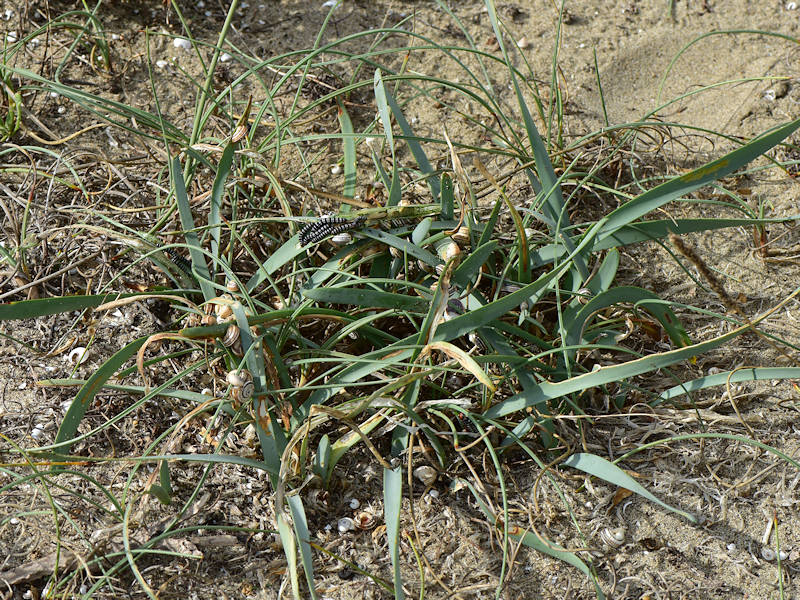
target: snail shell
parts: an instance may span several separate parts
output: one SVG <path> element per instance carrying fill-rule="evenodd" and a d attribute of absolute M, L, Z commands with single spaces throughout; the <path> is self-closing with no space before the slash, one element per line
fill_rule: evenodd
<path fill-rule="evenodd" d="M 438 476 L 438 472 L 434 468 L 427 465 L 422 465 L 416 468 L 415 468 L 413 472 L 414 476 L 427 486 L 434 484 Z"/>
<path fill-rule="evenodd" d="M 438 256 L 445 262 L 457 256 L 461 253 L 461 249 L 457 243 L 451 239 L 451 240 L 444 243 L 438 246 L 437 251 Z"/>
<path fill-rule="evenodd" d="M 337 525 L 339 532 L 343 534 L 347 532 L 355 529 L 355 525 L 354 520 L 348 517 L 344 517 L 346 518 L 339 519 Z"/>
<path fill-rule="evenodd" d="M 218 321 L 223 322 L 229 321 L 235 318 L 230 304 L 234 301 L 233 297 L 229 294 L 224 294 L 210 300 L 208 304 L 213 305 L 213 311 Z"/>
<path fill-rule="evenodd" d="M 231 292 L 236 292 L 239 290 L 238 283 L 234 280 L 230 280 L 230 279 L 226 281 L 226 289 Z"/>
<path fill-rule="evenodd" d="M 226 378 L 228 383 L 232 386 L 231 393 L 231 397 L 235 400 L 247 400 L 252 397 L 254 390 L 254 386 L 251 374 L 247 370 L 241 369 L 242 370 L 228 372 Z"/>
<path fill-rule="evenodd" d="M 577 298 L 579 303 L 585 305 L 590 301 L 593 294 L 591 289 L 586 287 L 582 287 L 577 292 Z"/>
<path fill-rule="evenodd" d="M 605 528 L 601 531 L 600 536 L 601 541 L 608 547 L 614 549 L 624 545 L 627 531 L 625 527 L 620 527 L 618 528 Z"/>
<path fill-rule="evenodd" d="M 375 526 L 376 522 L 375 516 L 369 512 L 365 511 L 362 511 L 358 513 L 353 521 L 356 528 L 363 530 L 371 529 Z"/>
<path fill-rule="evenodd" d="M 232 324 L 228 326 L 228 327 L 222 340 L 223 345 L 230 348 L 241 338 L 241 332 L 238 326 Z"/>
<path fill-rule="evenodd" d="M 454 241 L 460 244 L 466 244 L 470 242 L 470 235 L 468 227 L 462 226 L 454 233 L 451 237 Z"/>

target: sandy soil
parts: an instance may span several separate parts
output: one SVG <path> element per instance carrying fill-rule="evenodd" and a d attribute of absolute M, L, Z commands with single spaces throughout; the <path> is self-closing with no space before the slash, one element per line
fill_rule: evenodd
<path fill-rule="evenodd" d="M 569 472 L 558 475 L 569 509 L 546 481 L 534 487 L 539 468 L 521 457 L 509 457 L 503 474 L 513 491 L 508 503 L 516 521 L 565 546 L 600 548 L 596 562 L 601 585 L 609 598 L 780 598 L 777 563 L 762 559 L 762 536 L 774 516 L 787 559 L 782 562 L 784 598 L 800 598 L 800 521 L 798 514 L 800 473 L 772 455 L 744 443 L 711 439 L 674 441 L 635 455 L 624 466 L 663 500 L 704 517 L 699 527 L 635 495 L 621 501 L 614 488 Z M 698 131 L 713 130 L 735 137 L 749 137 L 798 116 L 798 46 L 786 38 L 752 33 L 701 36 L 713 32 L 748 29 L 798 36 L 800 11 L 787 8 L 795 3 L 686 1 L 626 0 L 567 2 L 559 54 L 560 75 L 566 96 L 565 134 L 568 141 L 603 127 L 604 115 L 592 54 L 596 50 L 607 120 L 612 125 L 651 119 L 682 124 L 668 143 L 655 149 L 644 144 L 625 179 L 672 174 L 721 153 L 731 145 Z M 289 598 L 282 551 L 269 531 L 217 539 L 211 525 L 229 525 L 268 530 L 273 527 L 272 490 L 264 475 L 227 466 L 215 468 L 202 488 L 208 495 L 186 522 L 206 528 L 188 534 L 177 552 L 203 554 L 203 560 L 167 557 L 149 559 L 141 571 L 160 598 Z M 467 492 L 449 486 L 455 476 L 470 476 L 464 463 L 456 462 L 434 485 L 439 494 L 404 498 L 404 529 L 416 523 L 415 551 L 423 551 L 433 570 L 425 569 L 425 598 L 492 598 L 504 575 L 502 599 L 594 598 L 591 583 L 570 566 L 522 547 L 504 571 L 499 543 Z M 156 306 L 134 305 L 116 315 L 58 316 L 27 323 L 0 323 L 0 373 L 5 381 L 0 399 L 0 431 L 26 448 L 51 442 L 74 390 L 34 386 L 36 380 L 70 375 L 63 351 L 47 357 L 42 351 L 95 339 L 90 359 L 75 375 L 86 376 L 127 340 L 164 326 Z M 790 381 L 733 386 L 741 420 L 721 388 L 697 395 L 698 411 L 630 404 L 623 415 L 604 415 L 580 433 L 572 419 L 557 424 L 564 441 L 611 459 L 652 440 L 704 431 L 750 436 L 795 458 L 798 454 L 797 391 Z M 112 39 L 117 77 L 102 79 L 83 62 L 69 63 L 64 80 L 83 81 L 107 97 L 152 111 L 144 30 L 179 32 L 179 19 L 160 2 L 104 4 L 99 15 Z M 329 499 L 309 500 L 309 519 L 315 541 L 381 577 L 390 578 L 389 555 L 379 529 L 338 535 L 336 520 L 352 514 L 351 497 L 380 513 L 380 472 L 369 454 L 353 452 L 341 464 Z M 162 148 L 103 127 L 55 147 L 54 152 L 79 164 L 95 153 L 112 160 L 113 170 L 92 164 L 80 173 L 90 189 L 106 189 L 97 204 L 114 201 L 114 190 L 137 193 L 131 208 L 157 203 L 158 185 L 166 185 Z M 726 230 L 689 240 L 753 316 L 792 292 L 800 274 L 790 255 L 766 262 L 755 253 L 750 231 Z M 312 45 L 327 13 L 321 2 L 267 1 L 242 8 L 231 40 L 246 52 L 266 57 Z M 54 551 L 51 506 L 37 481 L 0 493 L 0 571 L 6 574 Z M 336 12 L 325 39 L 396 22 L 415 10 L 409 27 L 426 36 L 462 43 L 440 8 L 432 2 L 345 2 Z M 649 244 L 623 252 L 622 279 L 674 299 L 725 312 L 714 293 L 688 279 L 663 248 Z M 551 1 L 502 2 L 498 10 L 544 88 L 549 83 L 558 14 Z M 88 439 L 73 450 L 88 456 L 137 454 L 189 409 L 171 399 L 136 409 L 109 436 Z M 184 132 L 190 132 L 194 93 L 186 79 L 200 75 L 190 53 L 155 35 L 151 57 L 168 63 L 152 71 L 162 109 Z M 92 532 L 108 525 L 86 499 L 107 502 L 91 482 L 73 475 L 59 481 L 83 492 L 84 502 L 55 488 L 55 500 L 63 502 L 62 532 L 68 549 L 87 556 Z M 675 372 L 684 379 L 734 367 L 781 364 L 782 358 L 759 338 L 746 337 Z M 752 206 L 764 203 L 770 216 L 797 215 L 797 184 L 791 177 L 755 172 L 738 182 Z M 390 597 L 370 580 L 320 553 L 317 562 L 319 596 L 334 599 Z M 39 94 L 26 99 L 26 107 L 58 138 L 96 121 L 61 98 Z M 14 12 L 0 27 L 19 36 L 72 6 L 69 2 L 11 2 L 2 5 Z M 450 4 L 481 49 L 494 52 L 493 33 L 482 2 L 467 0 Z M 210 1 L 205 8 L 182 7 L 195 36 L 213 43 L 225 16 L 218 6 Z M 140 493 L 149 471 L 128 480 L 129 464 L 87 470 L 119 495 Z M 71 38 L 61 32 L 19 59 L 24 67 L 52 72 L 58 52 Z M 72 191 L 55 187 L 51 206 L 31 219 L 71 226 Z M 131 404 L 127 396 L 108 394 L 92 407 L 85 426 L 95 425 Z M 788 339 L 797 339 L 799 314 L 796 302 L 766 327 Z M 410 543 L 402 542 L 402 554 L 409 598 L 420 595 L 420 575 Z M 713 336 L 723 327 L 717 320 L 682 313 L 693 340 Z M 46 579 L 30 577 L 0 592 L 3 598 L 38 598 Z M 411 58 L 410 68 L 453 79 L 461 75 L 450 62 L 430 63 L 422 54 Z M 95 236 L 77 232 L 68 252 L 73 260 L 97 250 L 112 254 Z M 439 132 L 443 115 L 410 104 L 407 115 L 421 128 Z M 175 474 L 176 496 L 185 500 L 203 469 L 186 465 Z M 100 591 L 96 597 L 145 597 L 129 574 L 115 577 L 116 592 Z M 42 293 L 78 292 L 87 283 L 84 274 L 66 273 Z M 174 510 L 149 502 L 141 517 L 148 533 Z M 768 233 L 787 252 L 800 243 L 794 227 L 775 226 Z M 450 137 L 474 143 L 481 135 L 461 119 L 446 122 Z M 666 211 L 674 217 L 723 214 L 710 203 Z M 149 286 L 163 276 L 142 266 L 126 275 L 126 281 Z M 601 546 L 602 530 L 624 527 L 625 541 L 612 551 Z M 184 451 L 208 451 L 199 427 L 180 440 Z M 58 263 L 44 251 L 31 254 L 42 275 L 58 269 Z M 336 191 L 342 185 L 322 166 L 311 174 Z M 476 453 L 472 458 L 491 489 L 494 476 Z M 652 387 L 673 385 L 665 372 L 650 380 Z M 66 596 L 73 597 L 92 583 L 83 577 Z M 252 440 L 241 438 L 234 449 L 252 453 Z M 134 213 L 118 215 L 121 221 L 137 227 L 139 217 Z M 232 79 L 240 70 L 223 65 L 221 79 Z M 26 115 L 26 126 L 43 136 L 45 132 Z M 334 116 L 320 126 L 338 128 Z M 1 470 L 0 486 L 12 480 Z M 18 285 L 8 280 L 0 294 Z M 578 537 L 573 518 L 588 539 Z M 292 99 L 277 99 L 283 109 Z"/>

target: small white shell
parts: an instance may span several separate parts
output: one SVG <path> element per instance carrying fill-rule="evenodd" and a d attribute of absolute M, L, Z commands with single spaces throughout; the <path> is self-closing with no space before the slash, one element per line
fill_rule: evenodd
<path fill-rule="evenodd" d="M 603 529 L 600 534 L 600 538 L 603 543 L 610 548 L 617 548 L 623 545 L 625 541 L 627 531 L 625 527 L 613 528 L 615 529 L 607 528 Z"/>
<path fill-rule="evenodd" d="M 239 288 L 238 283 L 234 280 L 227 280 L 226 283 L 226 289 L 231 292 L 237 292 Z"/>
<path fill-rule="evenodd" d="M 340 174 L 342 171 L 342 167 L 337 164 L 331 167 L 331 174 L 336 175 Z"/>
<path fill-rule="evenodd" d="M 427 486 L 428 485 L 432 485 L 436 480 L 438 476 L 438 472 L 432 466 L 422 465 L 414 469 L 413 474 L 414 476 Z"/>
<path fill-rule="evenodd" d="M 337 526 L 340 533 L 345 533 L 351 531 L 355 529 L 355 524 L 353 519 L 346 517 L 338 520 Z"/>
<path fill-rule="evenodd" d="M 173 41 L 173 47 L 178 48 L 187 49 L 185 50 L 191 49 L 192 45 L 190 41 L 184 38 L 176 37 Z"/>
<path fill-rule="evenodd" d="M 350 508 L 354 510 L 358 509 L 360 507 L 360 503 L 358 499 L 352 498 L 354 499 L 350 499 L 349 504 Z"/>
<path fill-rule="evenodd" d="M 72 349 L 69 353 L 67 357 L 69 363 L 73 365 L 80 365 L 84 363 L 88 360 L 88 352 L 86 347 L 79 346 Z"/>

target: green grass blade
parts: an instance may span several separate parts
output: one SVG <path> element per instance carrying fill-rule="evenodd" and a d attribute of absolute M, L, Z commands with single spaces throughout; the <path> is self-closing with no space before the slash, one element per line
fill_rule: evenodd
<path fill-rule="evenodd" d="M 386 91 L 386 100 L 398 125 L 403 133 L 404 139 L 408 145 L 422 174 L 426 177 L 433 202 L 438 202 L 440 193 L 440 181 L 429 161 L 417 138 L 411 129 L 400 107 L 390 93 Z"/>
<path fill-rule="evenodd" d="M 301 600 L 299 585 L 299 579 L 297 569 L 297 549 L 295 537 L 282 510 L 277 509 L 276 520 L 278 531 L 282 544 L 287 563 L 287 567 L 289 574 L 293 595 L 296 600 Z"/>
<path fill-rule="evenodd" d="M 769 367 L 763 368 L 751 367 L 728 371 L 695 379 L 670 388 L 660 394 L 658 403 L 674 399 L 693 392 L 712 387 L 736 383 L 769 380 L 794 379 L 800 379 L 800 367 Z"/>
<path fill-rule="evenodd" d="M 450 220 L 454 219 L 454 190 L 453 179 L 448 173 L 444 173 L 441 178 L 441 196 L 442 218 L 446 220 Z"/>
<path fill-rule="evenodd" d="M 135 354 L 147 340 L 149 336 L 144 336 L 130 343 L 118 351 L 97 369 L 77 393 L 65 415 L 57 433 L 54 445 L 62 448 L 63 453 L 68 453 L 71 446 L 68 442 L 76 435 L 79 425 L 92 401 L 108 379 L 113 376 L 128 359 Z"/>
<path fill-rule="evenodd" d="M 429 301 L 423 298 L 368 289 L 356 289 L 349 287 L 339 287 L 337 288 L 319 288 L 302 291 L 305 297 L 324 304 L 342 304 L 358 306 L 381 308 L 395 308 L 399 310 L 423 311 L 427 309 Z"/>
<path fill-rule="evenodd" d="M 343 165 L 344 177 L 343 196 L 349 198 L 355 198 L 357 177 L 355 136 L 354 135 L 352 122 L 344 105 L 340 100 L 338 116 L 342 132 L 343 150 Z M 340 207 L 341 212 L 350 212 L 350 206 L 346 204 Z"/>
<path fill-rule="evenodd" d="M 0 304 L 0 321 L 20 319 L 27 319 L 96 307 L 104 303 L 121 298 L 125 298 L 141 294 L 132 294 L 113 294 L 81 296 L 68 296 L 34 299 Z"/>
<path fill-rule="evenodd" d="M 800 214 L 784 217 L 759 219 L 741 218 L 709 218 L 687 219 L 669 219 L 639 222 L 624 226 L 601 240 L 597 240 L 593 247 L 593 251 L 603 250 L 611 247 L 628 245 L 640 242 L 666 238 L 670 233 L 683 234 L 704 231 L 709 231 L 726 228 L 790 222 L 800 220 Z"/>
<path fill-rule="evenodd" d="M 575 316 L 568 325 L 566 340 L 567 345 L 579 345 L 583 333 L 592 315 L 607 307 L 622 303 L 633 303 L 635 307 L 644 309 L 656 318 L 665 329 L 673 343 L 680 347 L 689 345 L 691 342 L 688 335 L 675 314 L 657 295 L 644 289 L 631 286 L 619 286 L 601 293 L 590 300 Z"/>
<path fill-rule="evenodd" d="M 291 513 L 296 536 L 300 544 L 300 556 L 312 600 L 316 600 L 317 596 L 314 584 L 314 578 L 313 557 L 309 543 L 311 536 L 308 527 L 307 520 L 301 497 L 297 495 L 288 495 L 287 500 Z"/>
<path fill-rule="evenodd" d="M 734 172 L 763 154 L 800 128 L 800 119 L 797 119 L 757 138 L 718 159 L 679 177 L 674 178 L 658 186 L 647 191 L 613 211 L 597 235 L 598 241 L 603 240 L 630 223 L 667 203 Z"/>
<path fill-rule="evenodd" d="M 434 339 L 448 341 L 468 333 L 501 317 L 521 304 L 537 298 L 546 290 L 549 285 L 563 275 L 571 265 L 570 260 L 565 260 L 561 265 L 542 275 L 535 281 L 514 292 L 478 308 L 439 325 Z M 592 241 L 593 237 L 592 232 L 601 225 L 602 221 L 596 224 L 586 235 L 581 245 L 576 250 L 576 254 Z"/>
<path fill-rule="evenodd" d="M 404 596 L 402 585 L 399 548 L 400 548 L 399 530 L 402 495 L 402 468 L 398 467 L 391 470 L 384 468 L 384 514 L 386 525 L 387 540 L 393 567 L 394 589 L 394 600 L 402 600 Z"/>
<path fill-rule="evenodd" d="M 194 222 L 181 168 L 180 159 L 176 156 L 170 162 L 170 168 L 174 192 L 184 236 L 189 250 L 193 267 L 205 299 L 209 300 L 217 295 L 210 282 L 210 275 L 206 261 L 200 245 L 199 239 L 195 229 Z"/>
<path fill-rule="evenodd" d="M 538 181 L 544 195 L 541 201 L 543 212 L 557 225 L 550 231 L 554 234 L 570 225 L 565 209 L 563 196 L 558 178 L 551 162 L 545 145 L 538 131 L 518 83 L 515 69 L 511 65 L 510 58 L 505 48 L 503 33 L 498 19 L 495 5 L 493 0 L 485 0 L 490 20 L 508 68 L 508 72 L 517 98 L 517 103 L 522 115 L 526 131 L 536 165 Z"/>
<path fill-rule="evenodd" d="M 542 382 L 532 389 L 521 392 L 490 408 L 486 414 L 486 418 L 495 418 L 534 406 L 544 405 L 549 400 L 562 397 L 572 393 L 626 379 L 678 363 L 683 360 L 696 356 L 720 346 L 748 330 L 751 326 L 743 326 L 719 337 L 686 347 L 637 359 L 620 364 L 609 366 L 556 383 Z"/>
<path fill-rule="evenodd" d="M 442 263 L 441 259 L 430 252 L 412 243 L 405 239 L 384 231 L 376 229 L 368 229 L 363 232 L 365 236 L 384 243 L 420 260 L 433 267 Z"/>
<path fill-rule="evenodd" d="M 482 245 L 473 250 L 469 255 L 453 272 L 452 280 L 460 286 L 466 288 L 472 281 L 474 276 L 477 276 L 480 269 L 485 263 L 490 255 L 498 248 L 498 242 L 493 240 Z"/>
<path fill-rule="evenodd" d="M 622 487 L 636 493 L 654 503 L 682 516 L 697 525 L 700 521 L 697 516 L 669 505 L 657 498 L 616 465 L 597 455 L 586 453 L 576 453 L 567 458 L 562 464 L 585 472 L 617 486 Z"/>
<path fill-rule="evenodd" d="M 392 175 L 390 180 L 386 186 L 389 191 L 389 195 L 387 201 L 387 206 L 397 206 L 401 199 L 401 183 L 398 171 L 398 163 L 396 157 L 396 148 L 392 128 L 390 109 L 387 100 L 387 92 L 381 74 L 380 69 L 376 69 L 373 80 L 373 87 L 380 120 L 383 127 L 385 138 L 390 150 L 392 158 Z M 382 174 L 382 178 L 386 184 L 386 175 L 379 158 L 376 153 L 375 160 Z"/>
<path fill-rule="evenodd" d="M 215 179 L 213 184 L 209 210 L 208 223 L 210 230 L 211 239 L 210 246 L 213 259 L 219 259 L 219 247 L 221 234 L 220 227 L 221 222 L 220 215 L 220 211 L 225 190 L 225 186 L 233 161 L 235 146 L 234 142 L 229 142 L 225 147 L 219 162 Z"/>
<path fill-rule="evenodd" d="M 248 292 L 252 292 L 254 290 L 270 276 L 282 267 L 288 264 L 298 256 L 305 253 L 305 248 L 299 244 L 299 233 L 288 240 L 279 248 L 273 253 L 260 265 L 258 270 L 248 281 L 246 285 Z"/>

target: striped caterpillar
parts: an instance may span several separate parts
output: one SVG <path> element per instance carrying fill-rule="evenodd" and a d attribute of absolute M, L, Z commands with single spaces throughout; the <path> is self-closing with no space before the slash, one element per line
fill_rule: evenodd
<path fill-rule="evenodd" d="M 330 236 L 334 236 L 361 227 L 365 221 L 364 217 L 360 216 L 353 220 L 344 217 L 326 216 L 315 222 L 306 224 L 301 230 L 299 236 L 299 240 L 301 245 L 315 244 Z"/>
<path fill-rule="evenodd" d="M 175 247 L 167 247 L 166 252 L 173 263 L 179 270 L 190 277 L 194 277 L 192 270 L 192 264 L 190 260 L 180 255 Z"/>

